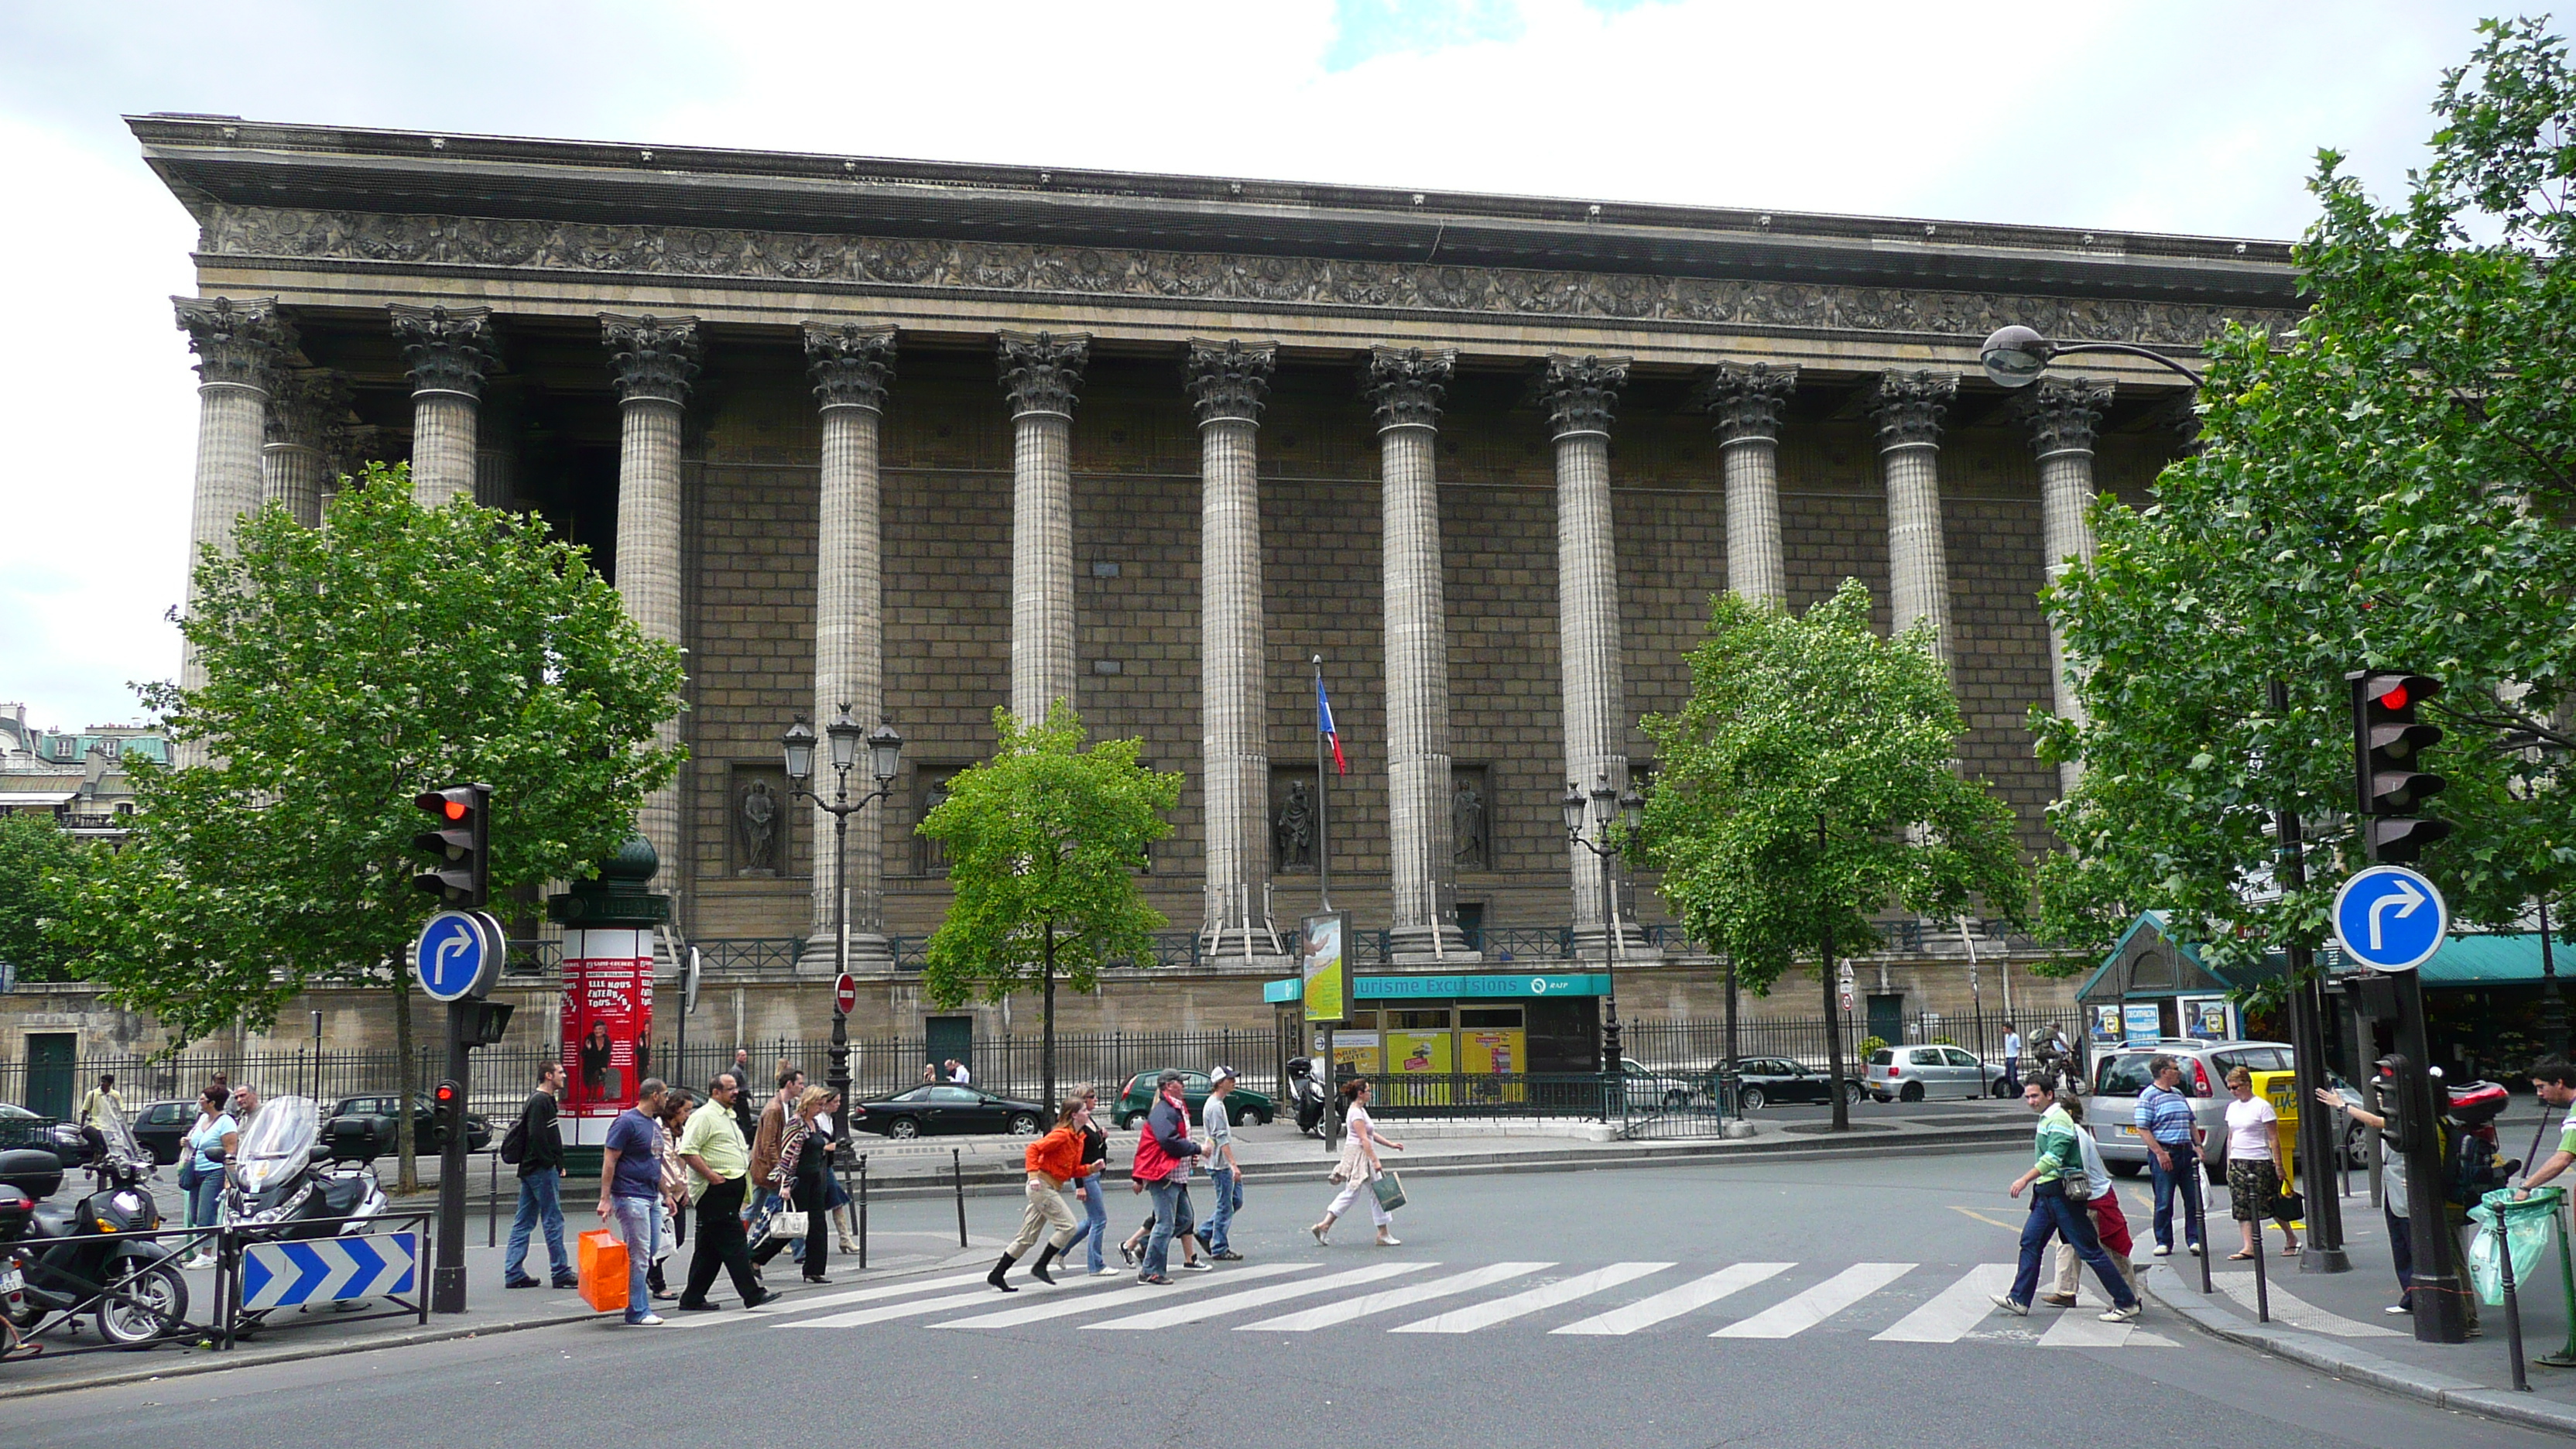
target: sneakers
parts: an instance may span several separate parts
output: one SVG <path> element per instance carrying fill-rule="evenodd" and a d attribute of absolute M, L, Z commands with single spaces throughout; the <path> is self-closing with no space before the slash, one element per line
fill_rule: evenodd
<path fill-rule="evenodd" d="M 503 1287 L 507 1289 L 532 1289 L 540 1286 L 539 1281 L 534 1278 L 523 1275 L 517 1278 L 505 1280 Z"/>
<path fill-rule="evenodd" d="M 2171 1257 L 2173 1250 L 2169 1244 L 2159 1244 L 2153 1250 L 2152 1256 L 2159 1258 Z"/>
<path fill-rule="evenodd" d="M 1213 1271 L 1213 1263 L 1204 1258 L 1184 1262 L 1181 1266 L 1181 1270 L 1187 1272 L 1206 1272 Z"/>
<path fill-rule="evenodd" d="M 1390 1233 L 1381 1233 L 1375 1239 L 1376 1245 L 1383 1247 L 1401 1246 L 1403 1241 L 1395 1237 Z"/>
<path fill-rule="evenodd" d="M 627 1320 L 627 1326 L 637 1326 L 642 1327 L 661 1326 L 667 1321 L 656 1314 L 648 1313 L 639 1318 L 631 1318 Z"/>
<path fill-rule="evenodd" d="M 1148 1274 L 1139 1275 L 1138 1282 L 1143 1285 L 1162 1286 L 1169 1286 L 1172 1281 L 1168 1276 Z"/>
<path fill-rule="evenodd" d="M 1216 1261 L 1243 1261 L 1243 1255 L 1230 1249 L 1215 1252 L 1212 1256 Z"/>
<path fill-rule="evenodd" d="M 2099 1315 L 2099 1320 L 2108 1323 L 2134 1323 L 2141 1317 L 2142 1305 L 2134 1302 L 2125 1307 L 2114 1307 Z"/>
<path fill-rule="evenodd" d="M 1991 1294 L 1991 1301 L 1998 1307 L 2016 1316 L 2023 1317 L 2029 1316 L 2030 1309 L 2028 1305 L 2013 1300 L 2006 1294 Z"/>
<path fill-rule="evenodd" d="M 1101 1277 L 1124 1276 L 1125 1270 L 1117 1267 L 1103 1266 L 1102 1268 L 1092 1271 L 1090 1276 Z"/>

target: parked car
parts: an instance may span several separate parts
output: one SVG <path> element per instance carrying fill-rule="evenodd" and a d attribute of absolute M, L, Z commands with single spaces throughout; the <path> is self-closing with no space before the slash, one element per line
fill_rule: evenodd
<path fill-rule="evenodd" d="M 1626 1096 L 1631 1105 L 1660 1098 L 1667 1108 L 1681 1108 L 1696 1100 L 1715 1100 L 1709 1092 L 1708 1073 L 1677 1071 L 1648 1067 L 1635 1059 L 1623 1057 L 1621 1063 Z"/>
<path fill-rule="evenodd" d="M 886 1098 L 861 1103 L 853 1127 L 899 1140 L 926 1135 L 1006 1132 L 1024 1137 L 1037 1134 L 1045 1114 L 1037 1103 L 1004 1098 L 971 1086 L 935 1084 L 918 1087 Z"/>
<path fill-rule="evenodd" d="M 1740 1112 L 1754 1112 L 1773 1104 L 1805 1103 L 1831 1105 L 1833 1084 L 1829 1075 L 1788 1059 L 1741 1059 L 1737 1066 L 1738 1090 L 1737 1101 Z M 1857 1074 L 1847 1075 L 1843 1085 L 1846 1098 L 1857 1105 L 1867 1091 Z"/>
<path fill-rule="evenodd" d="M 1156 1082 L 1163 1068 L 1132 1075 L 1111 1111 L 1113 1125 L 1123 1131 L 1150 1110 L 1156 1094 Z M 1238 1127 L 1251 1122 L 1269 1124 L 1276 1113 L 1272 1097 L 1248 1088 L 1238 1082 L 1227 1098 L 1229 1120 Z M 1203 1106 L 1211 1090 L 1211 1079 L 1205 1071 L 1184 1071 L 1183 1092 L 1193 1125 L 1203 1120 Z"/>
<path fill-rule="evenodd" d="M 39 1150 L 53 1153 L 65 1172 L 86 1163 L 91 1155 L 88 1143 L 77 1125 L 43 1116 L 16 1104 L 0 1103 L 0 1150 Z"/>
<path fill-rule="evenodd" d="M 2152 1080 L 2147 1067 L 2157 1055 L 2172 1055 L 2183 1070 L 2180 1090 L 2192 1099 L 2193 1115 L 2204 1134 L 2203 1165 L 2210 1184 L 2223 1184 L 2226 1143 L 2225 1109 L 2232 1100 L 2223 1086 L 2227 1072 L 2240 1065 L 2255 1072 L 2292 1070 L 2294 1049 L 2286 1043 L 2256 1041 L 2165 1040 L 2150 1046 L 2123 1046 L 2103 1050 L 2095 1064 L 2085 1120 L 2109 1169 L 2120 1176 L 2135 1176 L 2144 1171 L 2151 1155 L 2144 1138 L 2133 1124 L 2136 1101 Z M 2348 1117 L 2341 1123 L 2344 1151 L 2351 1164 L 2364 1165 L 2365 1129 Z M 2326 1080 L 2348 1103 L 2367 1105 L 2359 1091 L 2330 1071 Z"/>
<path fill-rule="evenodd" d="M 395 1093 L 341 1098 L 321 1127 L 321 1139 L 352 1157 L 365 1158 L 395 1151 L 394 1120 L 400 1098 Z M 411 1095 L 414 1144 L 417 1152 L 444 1152 L 446 1142 L 428 1093 L 422 1091 Z M 481 1152 L 492 1142 L 491 1121 L 481 1114 L 468 1111 L 465 1115 L 468 1151 Z M 360 1142 L 373 1146 L 373 1152 L 350 1149 Z"/>
<path fill-rule="evenodd" d="M 199 1105 L 196 1101 L 172 1100 L 148 1103 L 136 1111 L 130 1125 L 138 1143 L 150 1152 L 158 1164 L 165 1166 L 178 1162 L 181 1144 L 189 1128 L 195 1123 Z"/>
<path fill-rule="evenodd" d="M 1883 1047 L 1872 1053 L 1862 1073 L 1869 1094 L 1878 1102 L 1917 1102 L 1932 1098 L 1982 1098 L 2004 1095 L 2004 1069 L 1954 1045 L 1916 1045 Z"/>

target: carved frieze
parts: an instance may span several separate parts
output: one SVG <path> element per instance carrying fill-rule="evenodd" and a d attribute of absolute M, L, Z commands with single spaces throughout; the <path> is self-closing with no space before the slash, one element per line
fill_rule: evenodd
<path fill-rule="evenodd" d="M 1380 431 L 1401 427 L 1434 427 L 1438 424 L 1441 402 L 1454 369 L 1455 351 L 1408 348 L 1376 347 L 1362 367 L 1361 394 L 1373 406 Z"/>
<path fill-rule="evenodd" d="M 396 303 L 388 306 L 393 333 L 407 364 L 414 393 L 453 393 L 479 399 L 486 374 L 498 370 L 498 350 L 489 307 L 416 306 Z"/>
<path fill-rule="evenodd" d="M 1938 444 L 1941 421 L 1960 381 L 1957 375 L 1923 370 L 1890 370 L 1879 377 L 1870 405 L 1878 427 L 1878 439 L 1881 449 Z"/>
<path fill-rule="evenodd" d="M 808 320 L 804 325 L 804 338 L 815 395 L 821 408 L 856 407 L 882 412 L 895 369 L 896 329 L 891 326 Z"/>
<path fill-rule="evenodd" d="M 1071 415 L 1088 358 L 1088 336 L 1062 336 L 1046 333 L 1027 334 L 1004 332 L 997 337 L 998 374 L 1015 416 L 1036 413 Z"/>
<path fill-rule="evenodd" d="M 2100 418 L 2110 403 L 2113 389 L 2107 381 L 2081 377 L 2041 377 L 2013 402 L 2014 417 L 2028 429 L 2028 440 L 2035 456 L 2043 458 L 2059 452 L 2092 451 Z"/>
<path fill-rule="evenodd" d="M 202 383 L 269 389 L 281 354 L 293 345 L 291 330 L 279 310 L 275 297 L 251 299 L 173 297 L 177 327 L 187 335 Z"/>
<path fill-rule="evenodd" d="M 1629 359 L 1551 355 L 1544 363 L 1536 381 L 1538 397 L 1549 413 L 1552 434 L 1557 437 L 1586 433 L 1606 434 L 1614 417 L 1619 390 L 1627 378 Z"/>
<path fill-rule="evenodd" d="M 1627 319 L 1752 326 L 1903 332 L 1974 338 L 2016 321 L 2052 337 L 2195 345 L 2219 334 L 2228 318 L 2280 332 L 2296 321 L 2296 311 L 2171 302 L 2034 296 L 1740 280 L 1098 248 L 1041 249 L 1022 242 L 964 242 L 630 224 L 607 224 L 248 207 L 208 204 L 202 250 L 229 257 L 314 258 L 418 267 L 533 268 L 585 272 L 1178 299 L 1194 298 L 1417 311 Z"/>
<path fill-rule="evenodd" d="M 621 402 L 647 400 L 684 404 L 700 367 L 701 352 L 695 317 L 656 318 L 602 313 L 603 341 L 610 351 L 610 364 Z"/>
<path fill-rule="evenodd" d="M 1713 416 L 1721 445 L 1747 440 L 1779 440 L 1782 407 L 1797 385 L 1796 368 L 1772 368 L 1768 363 L 1738 364 L 1719 364 L 1695 391 L 1694 402 Z"/>
<path fill-rule="evenodd" d="M 1275 343 L 1247 344 L 1238 339 L 1214 342 L 1192 339 L 1184 367 L 1184 376 L 1201 424 L 1222 420 L 1236 420 L 1257 424 L 1275 364 Z"/>

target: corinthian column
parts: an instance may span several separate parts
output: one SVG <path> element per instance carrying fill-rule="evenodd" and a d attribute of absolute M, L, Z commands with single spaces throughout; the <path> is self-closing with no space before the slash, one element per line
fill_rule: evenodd
<path fill-rule="evenodd" d="M 2014 411 L 2027 428 L 2042 479 L 2043 551 L 2048 582 L 2052 587 L 2071 565 L 2091 562 L 2096 547 L 2087 515 L 2093 496 L 2094 441 L 2099 420 L 2112 398 L 2112 384 L 2096 379 L 2043 377 L 2017 400 Z M 2082 722 L 2084 711 L 2067 666 L 2063 628 L 2052 616 L 2049 631 L 2054 710 L 2060 716 Z M 2061 790 L 2071 792 L 2082 775 L 2080 762 L 2061 763 Z"/>
<path fill-rule="evenodd" d="M 681 453 L 683 406 L 699 366 L 700 349 L 696 319 L 600 315 L 621 406 L 621 441 L 615 563 L 616 583 L 627 611 L 647 636 L 677 645 L 681 642 Z M 637 824 L 665 862 L 682 861 L 676 781 L 647 797 Z M 656 722 L 657 740 L 666 747 L 678 743 L 679 723 L 675 717 Z M 471 487 L 473 453 L 467 450 L 464 487 Z"/>
<path fill-rule="evenodd" d="M 1444 592 L 1435 459 L 1439 405 L 1454 368 L 1454 352 L 1375 348 L 1362 374 L 1363 394 L 1374 407 L 1381 447 L 1383 592 L 1389 774 L 1392 947 L 1399 955 L 1470 958 L 1454 920 L 1454 857 Z"/>
<path fill-rule="evenodd" d="M 1014 413 L 1014 518 L 1012 564 L 1011 711 L 1025 723 L 1038 723 L 1059 704 L 1073 705 L 1076 667 L 1069 453 L 1071 414 L 1087 360 L 1088 336 L 1001 334 L 998 338 L 999 376 Z"/>
<path fill-rule="evenodd" d="M 412 471 L 414 495 L 425 507 L 438 507 L 456 497 L 476 497 L 478 408 L 485 375 L 496 368 L 497 354 L 488 307 L 444 308 L 389 304 L 392 329 L 408 365 L 414 404 Z"/>
<path fill-rule="evenodd" d="M 1192 341 L 1184 373 L 1199 419 L 1202 448 L 1202 756 L 1206 834 L 1206 929 L 1222 949 L 1276 954 L 1267 901 L 1270 860 L 1267 820 L 1268 773 L 1260 504 L 1256 467 L 1257 424 L 1274 366 L 1274 344 Z"/>
<path fill-rule="evenodd" d="M 1566 774 L 1570 787 L 1588 796 L 1605 783 L 1613 801 L 1627 789 L 1626 720 L 1615 549 L 1610 493 L 1608 429 L 1628 370 L 1627 359 L 1551 356 L 1539 378 L 1539 395 L 1548 412 L 1555 445 L 1560 643 Z M 1587 947 L 1608 953 L 1601 859 L 1585 846 L 1568 844 L 1573 924 L 1577 954 Z M 1591 822 L 1586 831 L 1597 831 L 1615 820 L 1615 802 L 1608 817 Z"/>
<path fill-rule="evenodd" d="M 341 429 L 350 411 L 350 393 L 345 379 L 328 369 L 310 368 L 283 372 L 278 378 L 268 415 L 264 450 L 264 500 L 284 503 L 297 520 L 308 527 L 319 526 L 322 495 L 331 478 L 328 455 L 333 435 Z"/>
<path fill-rule="evenodd" d="M 871 726 L 883 716 L 880 441 L 883 407 L 894 374 L 895 328 L 810 320 L 804 324 L 805 346 L 822 426 L 816 599 L 813 719 L 818 727 L 846 707 L 859 723 Z M 891 953 L 882 925 L 883 814 L 858 815 L 849 834 L 846 863 L 848 959 L 863 968 L 891 969 Z M 831 813 L 812 809 L 812 928 L 800 967 L 829 968 L 836 906 Z"/>
<path fill-rule="evenodd" d="M 1789 603 L 1778 493 L 1778 445 L 1781 408 L 1796 386 L 1796 369 L 1775 370 L 1767 364 L 1736 365 L 1720 364 L 1703 384 L 1697 401 L 1713 416 L 1721 448 L 1724 487 L 1728 587 L 1738 598 L 1784 608 Z"/>
<path fill-rule="evenodd" d="M 1948 669 L 1953 663 L 1948 574 L 1939 495 L 1938 446 L 1940 422 L 1959 381 L 1955 374 L 1889 371 L 1879 378 L 1871 406 L 1877 423 L 1888 506 L 1891 630 L 1900 634 L 1920 620 L 1931 623 L 1934 653 Z"/>
<path fill-rule="evenodd" d="M 270 395 L 278 360 L 291 338 L 273 297 L 243 301 L 173 297 L 177 325 L 188 337 L 200 379 L 200 419 L 195 468 L 186 596 L 192 607 L 196 596 L 194 572 L 205 549 L 231 555 L 239 516 L 260 506 L 264 492 L 263 452 Z M 194 691 L 207 681 L 192 647 L 183 649 L 182 686 Z M 180 764 L 201 763 L 205 755 L 194 745 L 183 747 Z"/>

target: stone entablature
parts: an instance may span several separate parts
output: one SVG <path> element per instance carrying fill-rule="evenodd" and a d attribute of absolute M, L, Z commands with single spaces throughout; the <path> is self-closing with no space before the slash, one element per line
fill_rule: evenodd
<path fill-rule="evenodd" d="M 2285 332 L 2299 316 L 2293 310 L 2169 302 L 1623 273 L 1549 271 L 1440 264 L 954 241 L 639 224 L 605 224 L 464 216 L 248 207 L 210 201 L 199 208 L 206 259 L 349 262 L 417 275 L 443 268 L 503 268 L 572 273 L 590 280 L 616 276 L 848 285 L 870 293 L 1001 292 L 1037 300 L 1220 301 L 1253 309 L 1351 308 L 1398 313 L 1469 314 L 1897 334 L 1975 340 L 2011 322 L 2057 337 L 2128 341 L 2194 350 L 2222 332 L 2228 320 Z"/>

